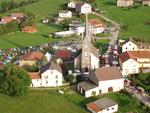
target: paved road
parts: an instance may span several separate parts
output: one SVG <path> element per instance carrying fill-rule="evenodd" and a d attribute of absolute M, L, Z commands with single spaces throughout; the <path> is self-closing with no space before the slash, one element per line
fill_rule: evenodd
<path fill-rule="evenodd" d="M 150 107 L 150 96 L 146 95 L 148 96 L 145 95 L 145 96 L 137 93 L 135 92 L 131 89 L 127 87 L 124 88 L 130 93 L 134 94 L 137 99 L 146 105 Z"/>

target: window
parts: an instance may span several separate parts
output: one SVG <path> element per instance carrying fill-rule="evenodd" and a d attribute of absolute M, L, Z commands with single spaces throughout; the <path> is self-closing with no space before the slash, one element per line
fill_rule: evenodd
<path fill-rule="evenodd" d="M 109 111 L 109 109 L 106 110 Z"/>
<path fill-rule="evenodd" d="M 56 75 L 56 79 L 58 79 L 58 75 Z"/>
<path fill-rule="evenodd" d="M 56 84 L 58 84 L 58 80 L 56 80 Z"/>
<path fill-rule="evenodd" d="M 48 80 L 46 80 L 45 84 L 47 85 L 48 84 Z"/>
<path fill-rule="evenodd" d="M 53 74 L 53 71 L 51 71 L 51 74 Z"/>
<path fill-rule="evenodd" d="M 114 108 L 111 109 L 114 110 Z"/>
<path fill-rule="evenodd" d="M 85 48 L 87 48 L 87 45 L 85 45 Z"/>
<path fill-rule="evenodd" d="M 48 79 L 48 76 L 45 76 L 45 79 Z"/>
<path fill-rule="evenodd" d="M 85 52 L 85 56 L 87 56 L 87 52 Z"/>
<path fill-rule="evenodd" d="M 127 51 L 127 46 L 126 49 Z"/>

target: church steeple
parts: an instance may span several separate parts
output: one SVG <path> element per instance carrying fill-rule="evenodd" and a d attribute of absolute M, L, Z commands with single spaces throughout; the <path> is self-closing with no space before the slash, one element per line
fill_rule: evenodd
<path fill-rule="evenodd" d="M 88 37 L 89 36 L 89 32 L 88 23 L 88 14 L 85 14 L 86 21 L 85 24 L 85 37 Z"/>
<path fill-rule="evenodd" d="M 88 14 L 85 14 L 86 18 L 85 25 L 85 31 L 83 40 L 82 45 L 82 56 L 81 60 L 82 58 L 81 62 L 81 66 L 82 72 L 89 71 L 90 70 L 91 62 L 91 38 L 89 34 L 88 18 Z"/>

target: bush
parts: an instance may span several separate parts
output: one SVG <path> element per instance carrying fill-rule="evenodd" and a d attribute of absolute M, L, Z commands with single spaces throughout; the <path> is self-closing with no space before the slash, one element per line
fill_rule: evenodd
<path fill-rule="evenodd" d="M 3 80 L 4 81 L 0 82 L 0 92 L 10 96 L 18 96 L 26 94 L 28 90 L 30 83 L 31 85 L 31 80 L 27 72 L 24 70 L 12 64 L 6 64 L 3 70 L 3 72 L 4 72 L 2 76 Z"/>
<path fill-rule="evenodd" d="M 66 81 L 67 81 L 71 83 L 73 82 L 74 76 L 72 75 L 68 75 L 65 77 Z"/>

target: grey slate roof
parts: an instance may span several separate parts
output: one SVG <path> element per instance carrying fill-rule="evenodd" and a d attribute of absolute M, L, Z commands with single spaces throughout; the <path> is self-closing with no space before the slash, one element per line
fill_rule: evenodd
<path fill-rule="evenodd" d="M 94 88 L 99 87 L 97 86 L 93 83 L 89 81 L 84 81 L 78 84 L 80 87 L 86 91 Z"/>

